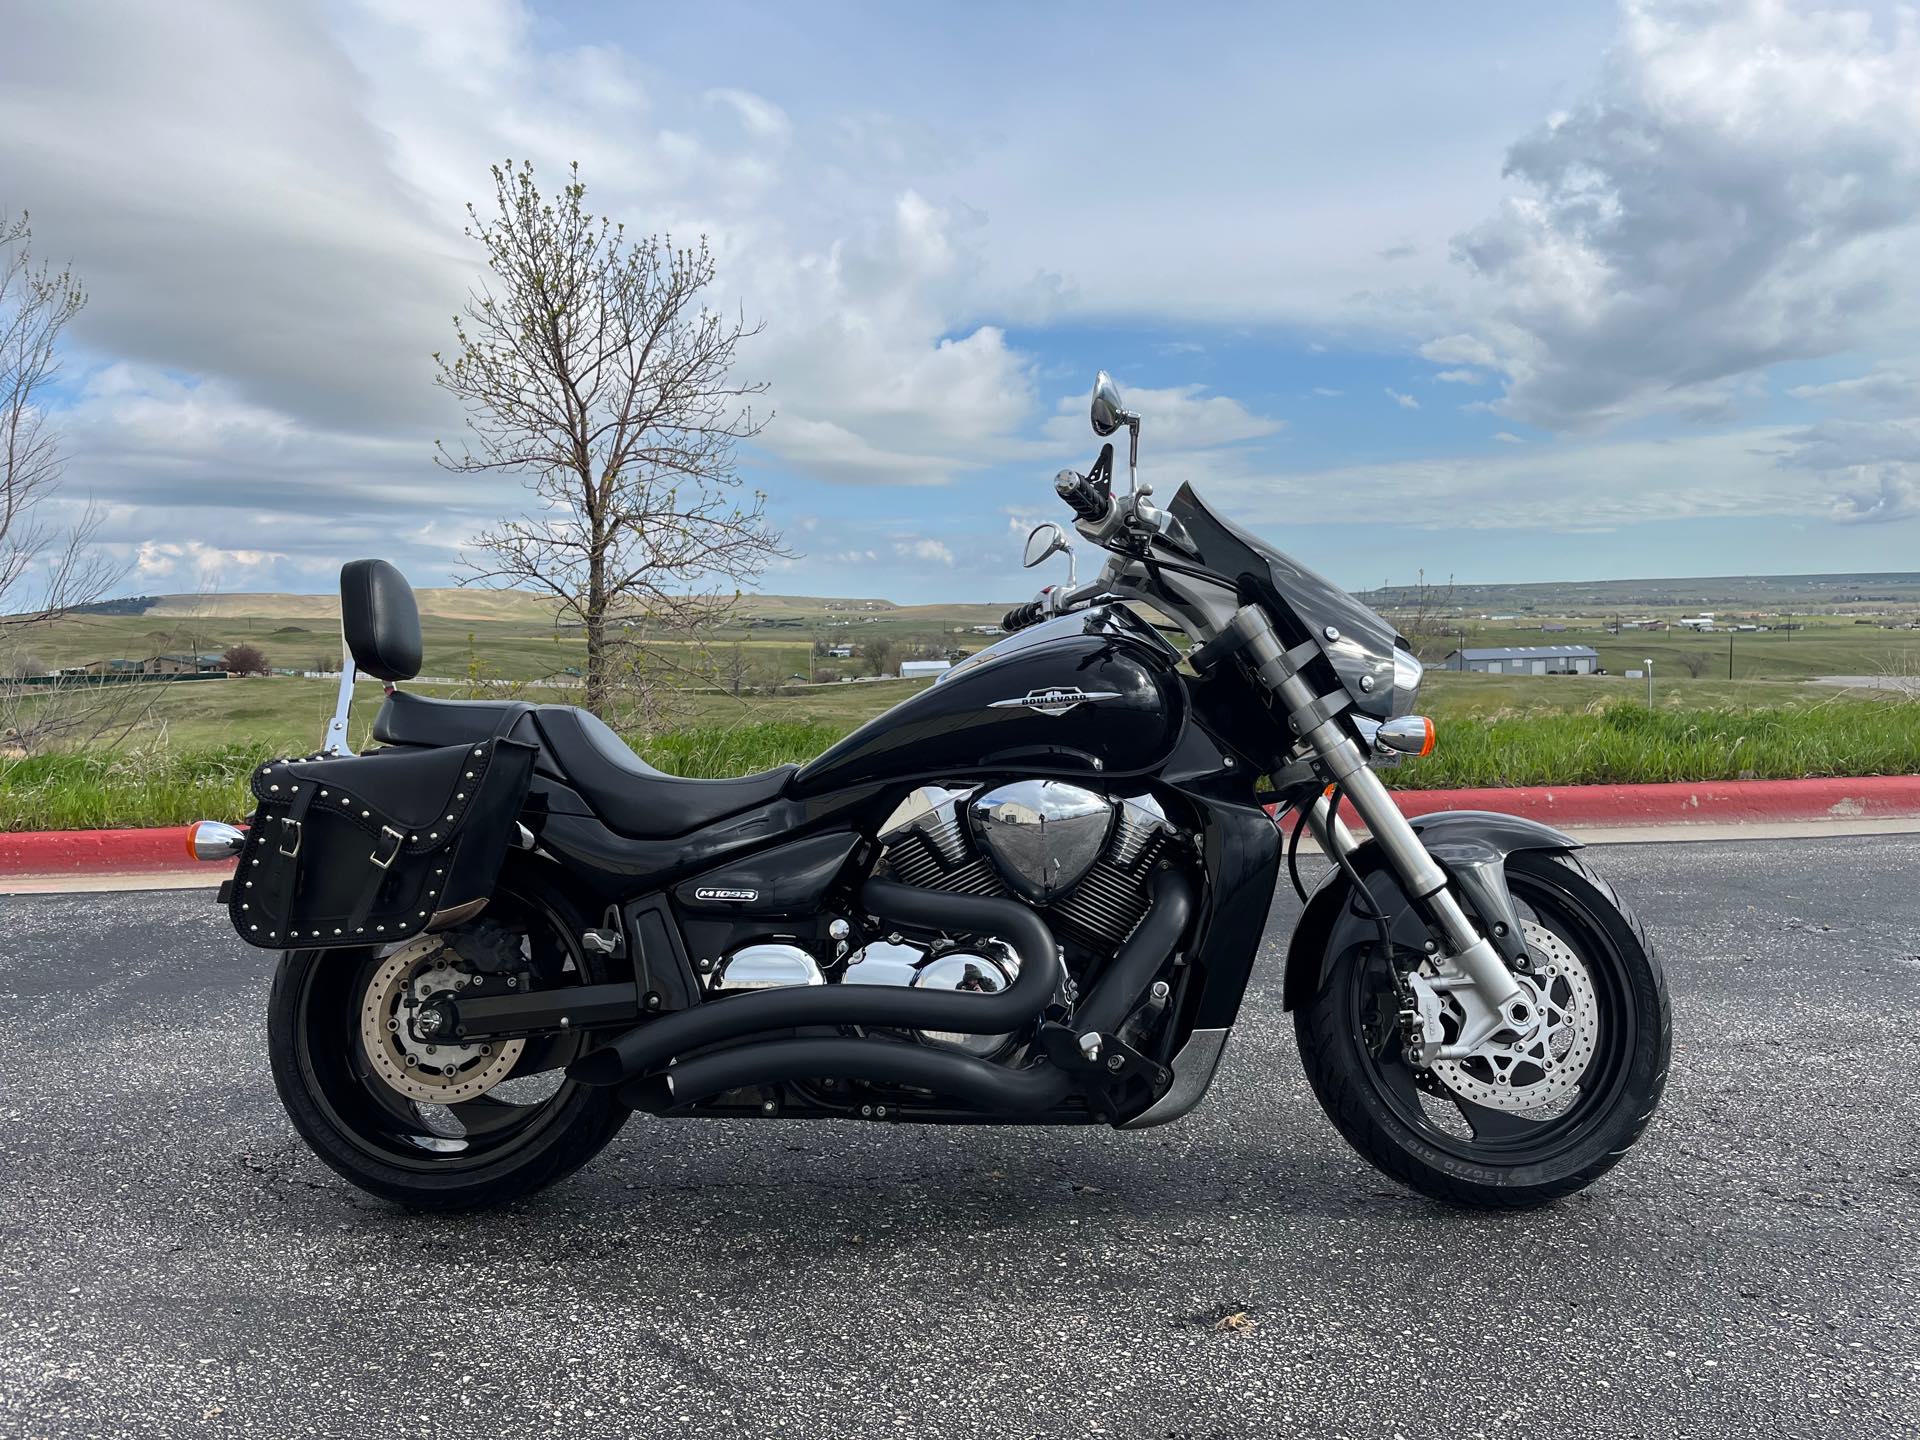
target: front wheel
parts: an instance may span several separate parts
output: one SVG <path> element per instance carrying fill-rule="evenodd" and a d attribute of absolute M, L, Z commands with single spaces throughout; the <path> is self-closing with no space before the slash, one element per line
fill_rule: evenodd
<path fill-rule="evenodd" d="M 1664 979 L 1641 926 L 1604 881 L 1573 856 L 1559 852 L 1517 852 L 1507 859 L 1507 877 L 1527 938 L 1540 1025 L 1527 1037 L 1500 1031 L 1468 1058 L 1419 1067 L 1407 1060 L 1399 1023 L 1400 991 L 1378 946 L 1357 945 L 1334 957 L 1317 995 L 1294 1013 L 1303 1064 L 1320 1104 L 1347 1140 L 1384 1173 L 1438 1199 L 1484 1208 L 1534 1206 L 1583 1188 L 1613 1166 L 1640 1135 L 1660 1100 L 1670 1055 L 1670 1009 Z M 1438 1004 L 1449 1040 L 1458 1033 L 1459 1010 L 1426 963 L 1406 978 L 1427 1004 Z"/>

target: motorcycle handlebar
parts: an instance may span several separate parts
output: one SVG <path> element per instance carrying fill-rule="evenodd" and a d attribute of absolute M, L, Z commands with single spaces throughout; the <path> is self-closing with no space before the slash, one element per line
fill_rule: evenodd
<path fill-rule="evenodd" d="M 1056 479 L 1056 492 L 1081 520 L 1097 525 L 1107 516 L 1110 506 L 1110 498 L 1095 487 L 1087 478 L 1069 470 L 1062 472 Z"/>
<path fill-rule="evenodd" d="M 1001 623 L 1003 630 L 1012 633 L 1035 623 L 1042 618 L 1042 606 L 1040 601 L 1032 601 L 1007 611 Z"/>

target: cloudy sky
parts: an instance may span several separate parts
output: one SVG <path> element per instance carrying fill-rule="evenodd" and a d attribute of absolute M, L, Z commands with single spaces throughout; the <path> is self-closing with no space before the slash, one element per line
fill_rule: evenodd
<path fill-rule="evenodd" d="M 551 178 L 577 159 L 593 206 L 638 230 L 709 236 L 722 268 L 713 299 L 766 322 L 741 371 L 770 381 L 776 417 L 743 462 L 798 556 L 765 577 L 769 590 L 917 599 L 1021 597 L 1018 535 L 1055 511 L 1048 477 L 1096 449 L 1083 415 L 1093 371 L 1110 368 L 1145 419 L 1142 472 L 1164 492 L 1190 478 L 1215 506 L 1351 586 L 1450 574 L 1471 581 L 1920 567 L 1920 25 L 1911 12 L 1771 3 L 1155 6 L 663 5 L 196 0 L 79 6 L 29 0 L 10 9 L 0 60 L 0 211 L 30 210 L 41 249 L 72 261 L 91 289 L 56 399 L 69 437 L 68 495 L 94 497 L 135 590 L 329 589 L 342 559 L 382 553 L 426 585 L 446 582 L 469 535 L 525 502 L 512 480 L 478 482 L 434 469 L 432 443 L 462 424 L 430 373 L 479 262 L 460 225 L 493 160 L 526 156 Z"/>

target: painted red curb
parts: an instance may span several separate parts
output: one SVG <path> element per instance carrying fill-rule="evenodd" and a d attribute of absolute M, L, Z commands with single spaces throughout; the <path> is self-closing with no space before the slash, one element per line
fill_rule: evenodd
<path fill-rule="evenodd" d="M 187 826 L 159 828 L 40 832 L 0 832 L 0 874 L 37 875 L 127 873 L 158 873 L 204 868 L 213 874 L 231 868 L 231 861 L 214 864 L 192 860 L 187 851 Z"/>
<path fill-rule="evenodd" d="M 1450 810 L 1485 810 L 1518 816 L 1561 827 L 1606 827 L 1652 825 L 1775 823 L 1920 817 L 1920 776 L 1878 776 L 1828 779 L 1686 782 L 1608 786 L 1526 787 L 1395 791 L 1396 801 L 1409 817 Z M 1342 817 L 1357 828 L 1360 822 L 1349 804 L 1342 803 Z"/>
<path fill-rule="evenodd" d="M 1485 810 L 1525 817 L 1561 827 L 1765 823 L 1920 817 L 1920 776 L 1885 776 L 1842 779 L 1768 780 L 1604 786 L 1531 787 L 1395 791 L 1403 812 L 1412 817 L 1445 810 Z M 230 862 L 207 865 L 188 858 L 185 826 L 152 829 L 0 833 L 0 875 L 158 873 L 203 869 L 219 874 Z M 1358 829 L 1358 817 L 1344 804 L 1342 816 Z"/>

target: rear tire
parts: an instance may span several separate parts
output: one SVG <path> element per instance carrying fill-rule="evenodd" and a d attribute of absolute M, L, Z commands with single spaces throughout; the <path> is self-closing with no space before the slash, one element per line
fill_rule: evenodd
<path fill-rule="evenodd" d="M 1661 970 L 1643 928 L 1606 882 L 1570 853 L 1518 851 L 1506 860 L 1509 885 L 1520 909 L 1574 953 L 1591 982 L 1597 1020 L 1577 1092 L 1561 1111 L 1543 1120 L 1465 1103 L 1432 1074 L 1419 1074 L 1402 1056 L 1393 986 L 1375 946 L 1355 946 L 1333 959 L 1316 996 L 1294 1012 L 1303 1068 L 1322 1107 L 1349 1143 L 1383 1173 L 1429 1196 L 1477 1209 L 1533 1207 L 1579 1190 L 1609 1170 L 1638 1139 L 1659 1103 L 1670 1058 L 1670 1004 Z"/>
<path fill-rule="evenodd" d="M 361 1190 L 418 1211 L 459 1211 L 502 1204 L 528 1195 L 576 1171 L 613 1139 L 631 1113 L 610 1091 L 550 1078 L 586 1037 L 565 1041 L 563 1054 L 530 1041 L 513 1071 L 484 1094 L 460 1105 L 420 1105 L 385 1083 L 369 1056 L 359 1020 L 370 979 L 393 950 L 286 951 L 276 971 L 269 1002 L 267 1037 L 274 1082 L 293 1126 L 320 1159 Z M 603 974 L 577 941 L 586 921 L 553 890 L 530 883 L 516 890 L 505 877 L 487 915 L 526 936 L 532 961 L 560 983 L 590 983 L 617 978 Z M 507 1099 L 516 1087 L 538 1098 Z"/>

